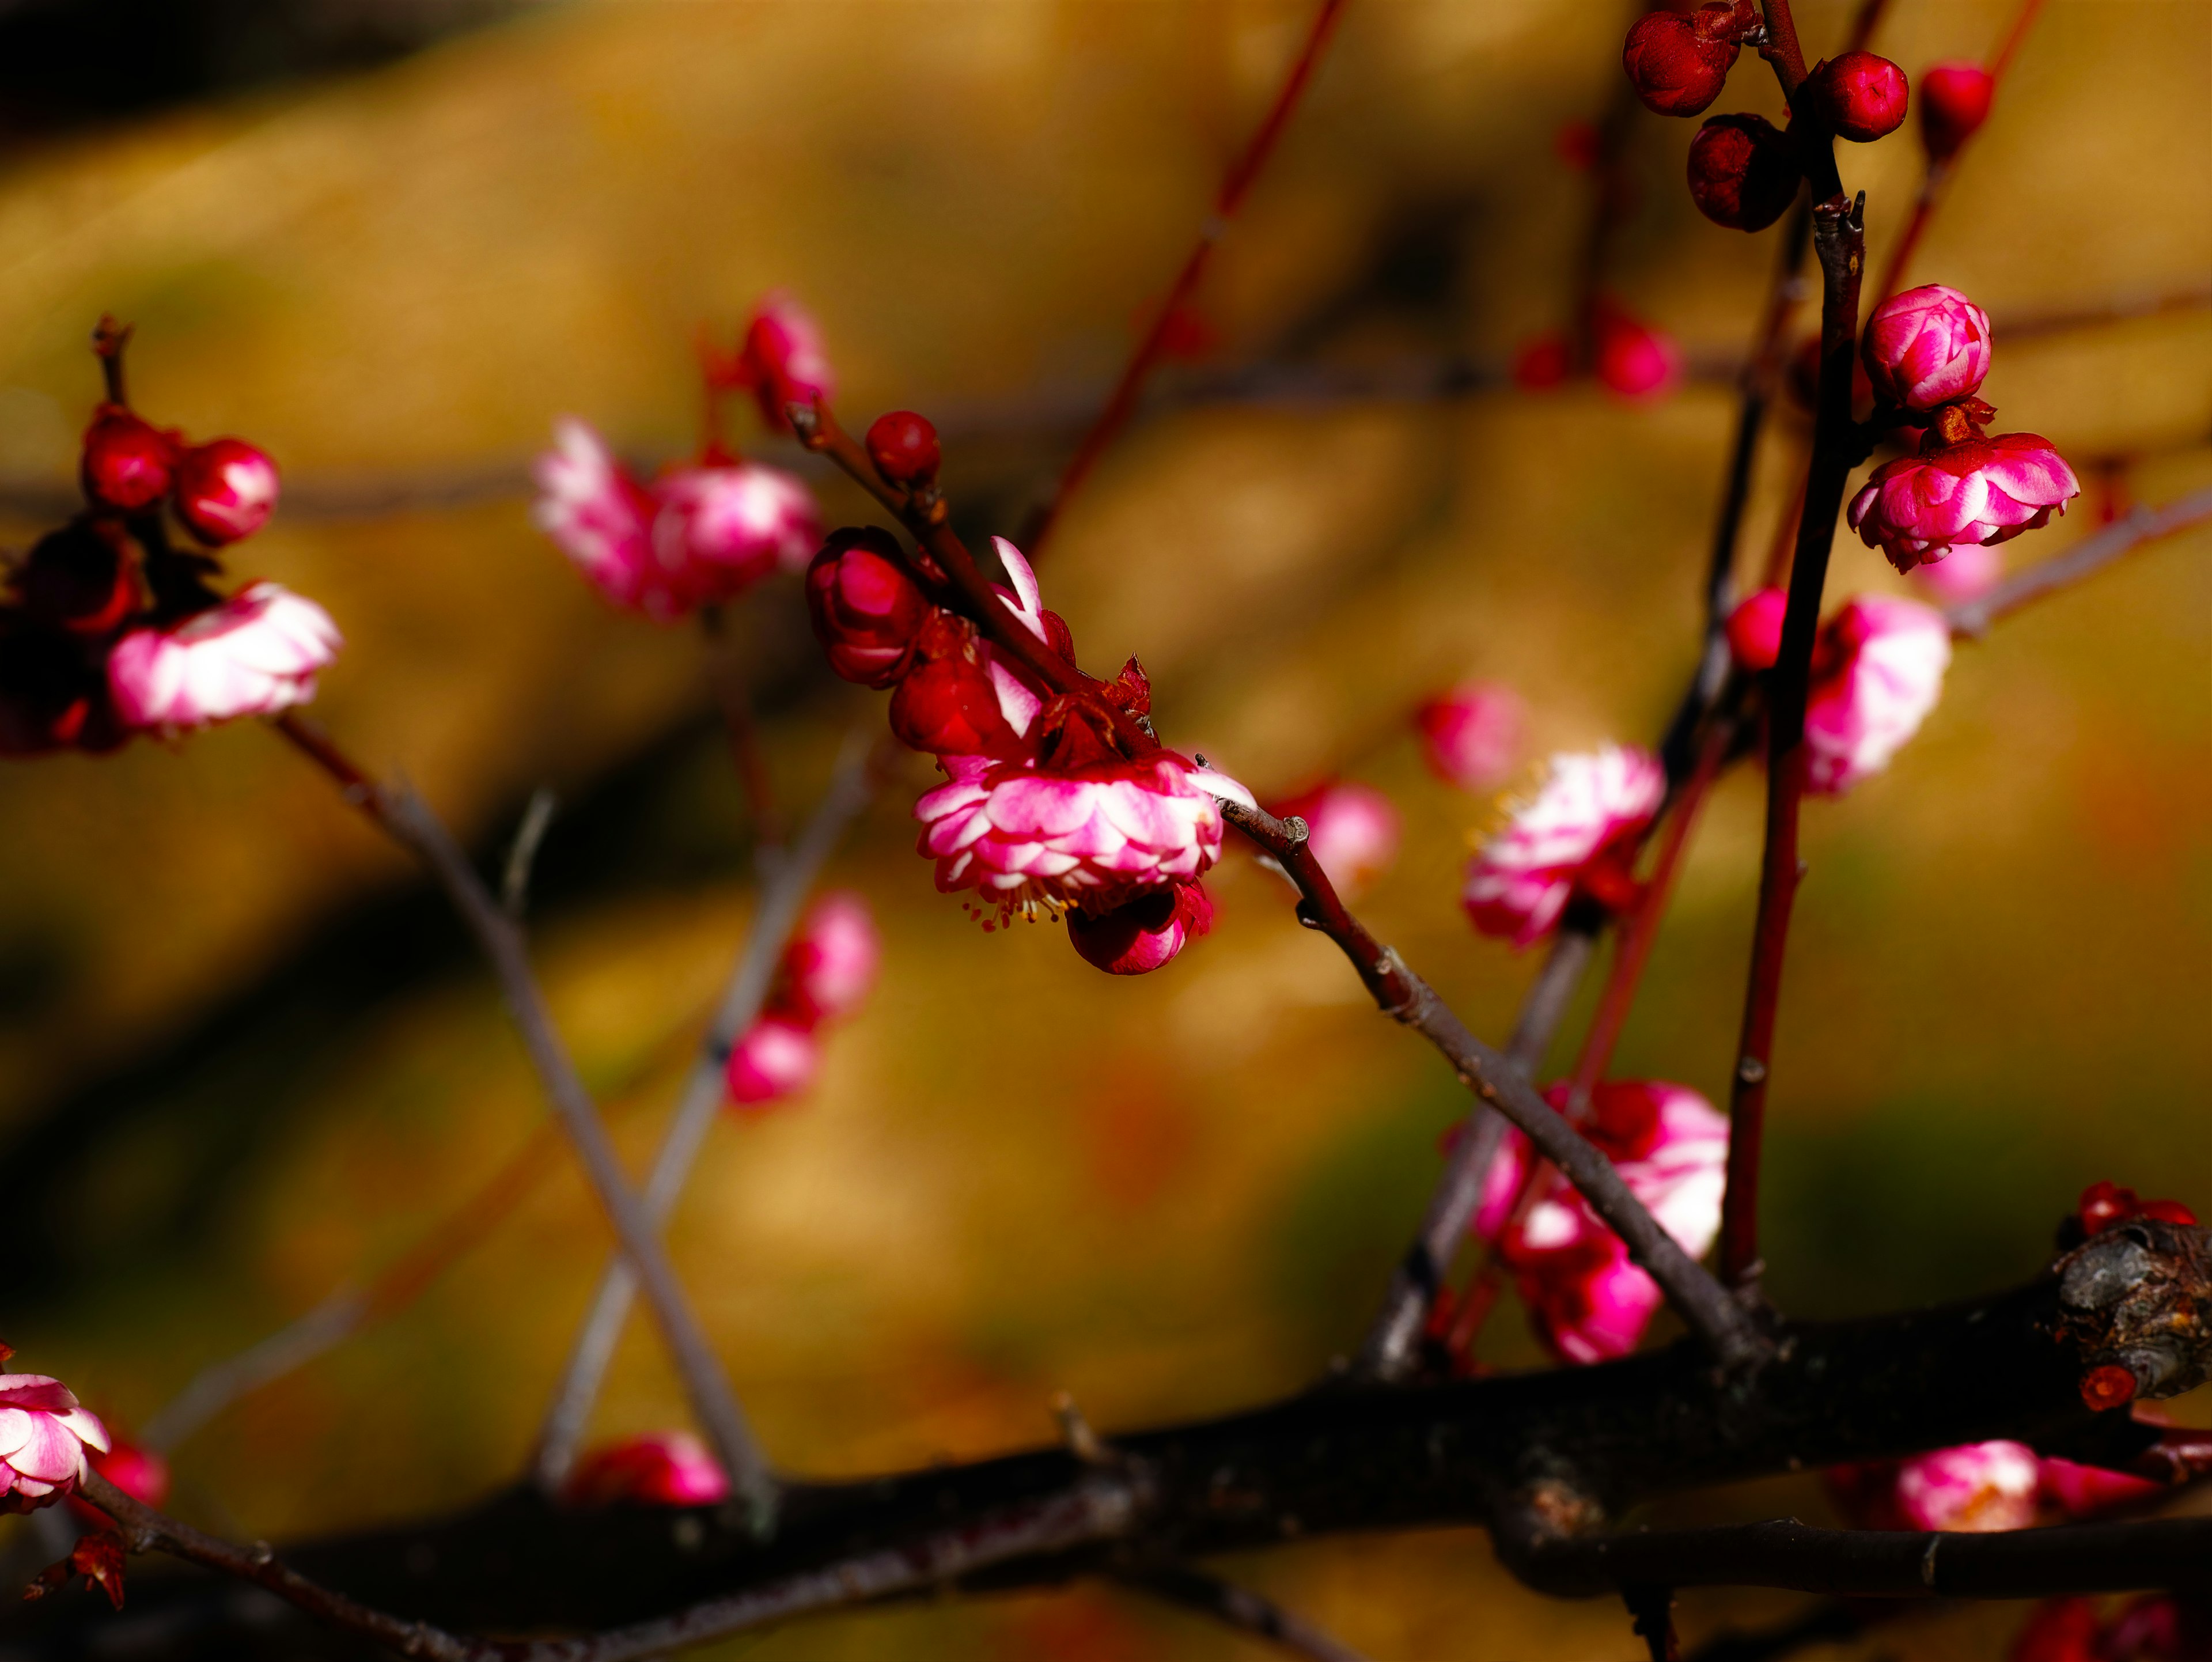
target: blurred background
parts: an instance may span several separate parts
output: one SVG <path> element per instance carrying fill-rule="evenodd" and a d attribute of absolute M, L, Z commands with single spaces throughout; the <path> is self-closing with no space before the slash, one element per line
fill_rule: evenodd
<path fill-rule="evenodd" d="M 695 331 L 734 329 L 765 289 L 788 288 L 823 320 L 852 425 L 901 405 L 939 417 L 963 527 L 1013 534 L 1048 491 L 1304 36 L 1306 0 L 875 3 L 451 0 L 14 0 L 0 21 L 0 540 L 18 548 L 70 510 L 76 438 L 99 392 L 86 336 L 103 310 L 134 321 L 133 396 L 156 422 L 253 438 L 286 469 L 287 505 L 232 566 L 316 596 L 348 636 L 316 711 L 358 755 L 414 779 L 491 865 L 539 786 L 559 794 L 532 913 L 551 999 L 626 1150 L 641 1162 L 748 922 L 752 832 L 713 712 L 700 634 L 615 614 L 528 522 L 528 460 L 569 412 L 647 461 L 696 444 Z M 1186 354 L 1060 527 L 1041 576 L 1094 669 L 1142 656 L 1164 734 L 1274 795 L 1345 772 L 1390 794 L 1404 846 L 1362 909 L 1485 1036 L 1501 1040 L 1536 959 L 1474 937 L 1455 903 L 1461 863 L 1499 809 L 1426 775 L 1405 718 L 1423 697 L 1470 673 L 1513 685 L 1531 709 L 1526 756 L 1657 734 L 1686 673 L 1733 395 L 1775 246 L 1699 219 L 1680 183 L 1692 123 L 1630 115 L 1620 156 L 1632 195 L 1602 250 L 1604 289 L 1684 344 L 1694 373 L 1673 395 L 1631 405 L 1587 382 L 1524 392 L 1504 373 L 1519 345 L 1572 320 L 1595 196 L 1570 133 L 1616 99 L 1622 5 L 1354 0 L 1307 102 L 1208 277 Z M 1376 1016 L 1333 947 L 1296 927 L 1276 879 L 1231 855 L 1214 935 L 1152 977 L 1106 980 L 1043 929 L 984 936 L 911 853 L 924 763 L 911 757 L 832 862 L 885 932 L 885 977 L 805 1099 L 717 1130 L 673 1227 L 674 1252 L 775 1458 L 804 1473 L 850 1474 L 1040 1441 L 1063 1388 L 1102 1429 L 1231 1409 L 1296 1388 L 1357 1341 L 1465 1099 L 1429 1050 Z M 0 1134 L 16 1201 L 0 1219 L 7 1340 L 130 1428 L 213 1361 L 397 1260 L 530 1140 L 544 1112 L 492 989 L 434 894 L 286 747 L 255 725 L 0 770 Z M 1962 646 L 1936 715 L 1883 778 L 1811 809 L 1778 1068 L 1765 1257 L 1784 1308 L 1838 1317 L 1992 1288 L 2034 1272 L 2080 1189 L 2097 1178 L 2212 1203 L 2212 535 L 2200 529 Z M 2196 294 L 2212 277 L 2212 7 L 2061 0 L 2035 26 L 1913 267 L 1991 310 L 2000 426 L 2047 435 L 2090 485 L 2063 525 L 2008 545 L 2015 563 L 2057 553 L 2110 510 L 2212 483 L 2212 314 L 2196 305 L 2004 338 L 2007 325 Z M 246 1535 L 294 1535 L 459 1506 L 514 1476 L 606 1242 L 584 1190 L 556 1163 L 516 1213 L 395 1320 L 234 1408 L 177 1451 L 179 1511 Z M 1230 1567 L 1381 1659 L 1627 1659 L 1641 1653 L 1618 1608 L 1546 1603 L 1513 1586 L 1474 1531 L 1308 1544 Z M 1759 782 L 1743 772 L 1709 812 L 1616 1070 L 1724 1094 L 1757 868 Z M 1245 1642 L 1109 1592 L 848 1616 L 726 1648 L 755 1658 L 1231 1658 Z M 844 734 L 880 730 L 879 698 L 828 677 L 787 578 L 750 596 L 736 621 L 784 803 L 817 794 Z M 1874 43 L 1909 70 L 1993 51 L 2008 3 L 1899 4 Z M 682 1423 L 682 1396 L 653 1338 L 634 1324 L 597 1417 L 600 1437 Z M 1996 1658 L 2021 1612 L 1936 1612 L 1827 1657 Z M 1879 268 L 1920 174 L 1911 133 L 1846 151 Z M 1764 454 L 1744 545 L 1764 552 L 1803 439 L 1790 411 Z M 1679 1516 L 1830 1515 L 1811 1478 L 1703 1499 Z M 1785 1597 L 1686 1596 L 1688 1637 L 1789 1610 Z M 809 472 L 832 524 L 867 516 L 859 496 L 747 426 L 750 451 Z M 1832 591 L 1899 590 L 1879 555 L 1840 539 Z M 1771 74 L 1747 56 L 1718 107 L 1783 114 Z M 1498 1364 L 1540 1359 L 1511 1309 L 1485 1336 Z M 1808 52 L 1835 51 L 1847 8 L 1806 0 Z"/>

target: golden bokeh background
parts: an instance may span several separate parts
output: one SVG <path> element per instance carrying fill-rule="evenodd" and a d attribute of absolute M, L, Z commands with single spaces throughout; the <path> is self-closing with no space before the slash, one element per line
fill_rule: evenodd
<path fill-rule="evenodd" d="M 641 1162 L 750 910 L 750 831 L 710 711 L 700 636 L 613 614 L 529 526 L 522 479 L 555 415 L 583 413 L 635 454 L 669 458 L 695 441 L 692 336 L 787 287 L 823 320 L 854 425 L 896 405 L 940 415 L 963 524 L 1012 533 L 1072 446 L 1304 34 L 1305 0 L 575 3 L 536 5 L 368 73 L 285 82 L 16 147 L 0 185 L 0 537 L 20 547 L 65 493 L 96 380 L 84 339 L 102 310 L 134 321 L 133 393 L 157 421 L 255 438 L 286 468 L 289 506 L 231 565 L 315 595 L 349 637 L 317 712 L 367 762 L 412 777 L 490 861 L 540 784 L 561 794 L 535 916 L 541 971 L 579 1060 Z M 1405 816 L 1404 850 L 1364 910 L 1483 1034 L 1501 1038 L 1534 960 L 1472 936 L 1455 902 L 1466 843 L 1497 811 L 1425 776 L 1403 720 L 1422 695 L 1472 670 L 1521 689 L 1542 752 L 1656 734 L 1686 671 L 1733 395 L 1713 376 L 1641 408 L 1592 390 L 1201 397 L 1210 370 L 1270 362 L 1370 379 L 1454 355 L 1491 365 L 1567 315 L 1591 197 L 1553 139 L 1613 98 L 1625 9 L 1555 0 L 1354 0 L 1308 103 L 1222 251 L 1200 307 L 1220 340 L 1113 453 L 1057 535 L 1042 577 L 1094 670 L 1142 657 L 1164 729 L 1270 794 L 1343 770 L 1387 790 Z M 1061 1388 L 1103 1429 L 1231 1409 L 1296 1388 L 1357 1338 L 1463 1099 L 1436 1057 L 1373 1012 L 1332 947 L 1296 928 L 1276 880 L 1232 854 L 1216 934 L 1151 978 L 1101 978 L 1043 928 L 986 937 L 932 888 L 907 812 L 928 776 L 912 758 L 833 862 L 883 925 L 885 977 L 805 1101 L 716 1132 L 673 1227 L 676 1257 L 775 1457 L 796 1471 L 848 1474 L 1037 1441 Z M 289 750 L 254 726 L 0 770 L 0 1125 L 14 1154 L 8 1339 L 128 1427 L 211 1362 L 392 1261 L 507 1160 L 544 1115 L 491 988 L 418 880 Z M 1777 1062 L 1767 1261 L 1785 1308 L 1842 1315 L 1993 1288 L 2034 1271 L 2077 1190 L 2098 1177 L 2212 1203 L 2212 533 L 2200 528 L 1960 649 L 1938 712 L 1887 776 L 1808 814 L 1808 859 Z M 2212 272 L 2212 7 L 2058 0 L 2038 23 L 1914 265 L 1996 315 L 1993 403 L 2143 502 L 2212 483 L 2212 314 L 2202 307 L 2003 342 L 2005 321 L 2160 297 Z M 606 1239 L 566 1170 L 399 1318 L 230 1410 L 178 1452 L 179 1510 L 247 1535 L 284 1536 L 462 1504 L 514 1476 Z M 1638 1647 L 1617 1608 L 1547 1603 L 1512 1586 L 1474 1531 L 1306 1544 L 1231 1567 L 1380 1659 L 1628 1659 Z M 1619 1068 L 1723 1094 L 1756 876 L 1759 788 L 1727 782 L 1698 841 Z M 850 1616 L 726 1647 L 750 1658 L 1230 1658 L 1246 1642 L 1115 1594 L 1072 1593 Z M 1626 156 L 1638 196 L 1609 252 L 1607 287 L 1711 363 L 1743 350 L 1773 244 L 1708 226 L 1680 185 L 1692 125 L 1636 115 Z M 783 800 L 803 807 L 880 702 L 817 669 L 788 580 L 751 596 L 738 620 Z M 1875 44 L 1909 70 L 1992 49 L 2008 4 L 1897 5 Z M 1998 1658 L 2019 1609 L 1937 1613 L 1820 1657 Z M 602 1436 L 681 1422 L 681 1395 L 650 1335 L 633 1324 L 598 1416 Z M 1844 155 L 1880 265 L 1918 179 L 1904 134 Z M 1679 1515 L 1826 1514 L 1812 1479 L 1704 1499 Z M 1767 449 L 1745 545 L 1765 548 L 1801 437 L 1790 417 Z M 1686 1597 L 1688 1636 L 1789 1608 L 1789 1598 Z M 2106 485 L 2008 554 L 2042 559 L 2094 529 Z M 1747 56 L 1719 107 L 1783 113 L 1770 75 Z M 1835 592 L 1897 587 L 1877 555 L 1844 539 Z M 1539 1360 L 1509 1309 L 1485 1340 L 1500 1363 Z M 1843 4 L 1805 4 L 1808 47 L 1841 38 Z M 817 472 L 833 521 L 866 505 Z"/>

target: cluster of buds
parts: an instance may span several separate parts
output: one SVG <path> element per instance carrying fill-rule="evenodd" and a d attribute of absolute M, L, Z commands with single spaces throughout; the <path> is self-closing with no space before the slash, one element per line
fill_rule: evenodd
<path fill-rule="evenodd" d="M 992 931 L 1018 915 L 1065 919 L 1078 953 L 1108 973 L 1140 974 L 1162 966 L 1210 926 L 1213 910 L 1199 882 L 1219 856 L 1224 823 L 1218 798 L 1253 801 L 1241 786 L 1159 745 L 1151 737 L 1149 681 L 1133 658 L 1110 683 L 1081 674 L 1066 622 L 1045 606 L 1030 563 L 1011 541 L 993 539 L 1010 587 L 993 586 L 1003 623 L 1034 642 L 1036 657 L 1004 648 L 961 607 L 945 572 L 924 549 L 908 553 L 891 533 L 858 527 L 832 533 L 811 563 L 805 586 L 814 629 L 834 671 L 845 679 L 891 692 L 889 724 L 903 744 L 937 758 L 949 781 L 918 801 L 919 852 L 934 861 L 939 891 L 973 893 L 968 907 Z M 897 411 L 873 423 L 865 441 L 871 465 L 894 487 L 921 502 L 937 503 L 938 436 L 923 417 Z M 1037 669 L 1037 657 L 1063 667 L 1054 685 Z"/>
<path fill-rule="evenodd" d="M 1499 1262 L 1511 1274 L 1539 1340 L 1565 1363 L 1588 1364 L 1626 1355 L 1635 1348 L 1664 1297 L 1655 1281 L 1632 1262 L 1626 1246 L 1577 1193 L 1562 1186 L 1522 1198 L 1533 1177 L 1533 1154 L 1523 1134 L 1512 1129 L 1491 1169 L 1472 1228 L 1477 1239 L 1496 1240 Z M 1718 1232 L 1724 1185 L 1729 1122 L 1701 1096 L 1685 1087 L 1656 1081 L 1614 1081 L 1596 1085 L 1579 1129 L 1612 1160 L 1630 1189 L 1684 1250 L 1694 1257 L 1705 1253 Z M 1566 1087 L 1555 1084 L 1546 1094 L 1554 1109 L 1568 1109 Z"/>
<path fill-rule="evenodd" d="M 2075 1596 L 2048 1600 L 2039 1605 L 2014 1642 L 2009 1662 L 2198 1662 L 2212 1654 L 2212 1604 L 2201 1599 L 2191 1602 L 2165 1592 L 2139 1595 L 2107 1618 L 2091 1600 Z"/>
<path fill-rule="evenodd" d="M 739 458 L 720 439 L 718 397 L 735 387 L 753 390 L 771 429 L 787 430 L 781 396 L 825 393 L 830 380 L 811 321 L 792 302 L 780 300 L 763 306 L 728 359 L 702 348 L 711 420 L 698 457 L 646 482 L 624 467 L 591 425 L 572 417 L 556 423 L 556 447 L 538 463 L 535 521 L 609 601 L 663 623 L 733 600 L 773 572 L 802 570 L 820 539 L 819 511 L 805 486 L 787 472 Z"/>
<path fill-rule="evenodd" d="M 1680 385 L 1685 368 L 1684 352 L 1671 335 L 1633 314 L 1609 296 L 1601 296 L 1589 318 L 1586 371 L 1616 398 L 1632 404 L 1650 404 L 1668 396 Z M 1527 391 L 1543 391 L 1562 385 L 1577 368 L 1576 344 L 1565 332 L 1550 331 L 1533 338 L 1516 351 L 1512 371 L 1516 384 Z"/>
<path fill-rule="evenodd" d="M 2039 1455 L 2024 1443 L 2001 1440 L 1936 1450 L 1901 1460 L 1870 1462 L 1831 1469 L 1826 1477 L 1837 1506 L 1856 1526 L 1866 1529 L 1990 1532 L 2027 1528 L 2051 1519 L 2081 1519 L 2140 1502 L 2161 1492 L 2161 1485 L 2147 1479 Z"/>
<path fill-rule="evenodd" d="M 634 1436 L 593 1450 L 580 1459 L 562 1488 L 562 1499 L 572 1505 L 593 1506 L 620 1504 L 675 1507 L 717 1504 L 729 1496 L 729 1477 L 697 1436 L 678 1429 Z"/>
<path fill-rule="evenodd" d="M 881 946 L 866 900 L 854 892 L 833 892 L 811 907 L 783 953 L 774 985 L 759 1018 L 732 1047 L 725 1068 L 727 1100 L 742 1109 L 757 1110 L 799 1093 L 812 1083 L 820 1066 L 819 1029 L 857 1013 L 872 988 L 879 968 Z"/>
<path fill-rule="evenodd" d="M 1585 900 L 1611 911 L 1624 910 L 1641 893 L 1632 868 L 1643 837 L 1666 798 L 1665 772 L 1656 758 L 1638 747 L 1608 745 L 1594 752 L 1556 754 L 1536 794 L 1515 807 L 1506 825 L 1485 843 L 1468 866 L 1462 901 L 1478 932 L 1526 947 L 1553 929 L 1572 898 Z"/>
<path fill-rule="evenodd" d="M 25 1513 L 48 1506 L 74 1493 L 88 1472 L 88 1452 L 106 1452 L 111 1440 L 100 1420 L 82 1406 L 69 1388 L 47 1375 L 0 1373 L 0 1512 Z M 13 1355 L 11 1348 L 0 1343 L 0 1363 Z"/>
<path fill-rule="evenodd" d="M 2192 1208 L 2176 1199 L 2141 1199 L 2135 1190 L 2103 1180 L 2087 1187 L 2081 1196 L 2076 1216 L 2081 1239 L 2087 1239 L 2138 1218 L 2148 1218 L 2182 1227 L 2193 1227 L 2199 1221 Z"/>
<path fill-rule="evenodd" d="M 271 582 L 255 582 L 228 598 L 211 585 L 222 570 L 216 552 L 251 536 L 268 521 L 279 495 L 276 469 L 264 451 L 236 437 L 192 445 L 179 431 L 156 428 L 131 410 L 123 391 L 122 355 L 130 332 L 103 320 L 94 344 L 106 372 L 109 393 L 85 432 L 79 466 L 87 506 L 74 520 L 40 539 L 8 575 L 9 600 L 0 605 L 0 755 L 30 755 L 68 748 L 109 751 L 138 731 L 173 734 L 241 716 L 273 714 L 313 697 L 317 676 L 343 642 L 321 607 Z"/>
<path fill-rule="evenodd" d="M 2081 488 L 2073 472 L 2045 439 L 2033 434 L 1984 435 L 1995 410 L 1978 397 L 1992 356 L 1988 315 L 1961 293 L 1944 285 L 1926 285 L 1887 299 L 1868 320 L 1861 354 L 1877 402 L 1871 424 L 1879 431 L 1909 426 L 1923 429 L 1917 450 L 1879 466 L 1849 506 L 1848 521 L 1869 547 L 1880 547 L 1899 572 L 1942 559 L 1954 547 L 1996 545 L 2046 524 Z"/>

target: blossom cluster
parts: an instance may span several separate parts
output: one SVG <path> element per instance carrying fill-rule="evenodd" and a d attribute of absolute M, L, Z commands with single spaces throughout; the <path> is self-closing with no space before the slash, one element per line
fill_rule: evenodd
<path fill-rule="evenodd" d="M 758 1110 L 806 1089 L 818 1072 L 821 1058 L 819 1029 L 857 1013 L 874 984 L 880 964 L 880 943 L 866 900 L 856 892 L 842 890 L 825 895 L 810 909 L 782 955 L 775 981 L 757 1020 L 733 1044 L 725 1068 L 727 1099 L 740 1109 Z"/>
<path fill-rule="evenodd" d="M 82 439 L 79 471 L 87 505 L 70 523 L 40 539 L 10 573 L 0 612 L 0 755 L 27 756 L 67 749 L 108 752 L 139 732 L 171 735 L 242 716 L 275 714 L 313 697 L 318 673 L 333 660 L 343 641 L 323 608 L 271 581 L 252 582 L 227 598 L 212 582 L 222 572 L 217 553 L 252 536 L 270 519 L 280 491 L 275 464 L 257 447 L 231 436 L 194 445 L 176 429 L 156 428 L 114 395 L 98 408 Z M 105 326 L 96 343 L 120 392 L 116 362 L 125 336 Z"/>

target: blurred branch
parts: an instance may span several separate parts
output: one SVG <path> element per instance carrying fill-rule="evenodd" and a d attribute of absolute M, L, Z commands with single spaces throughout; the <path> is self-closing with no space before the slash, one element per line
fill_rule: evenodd
<path fill-rule="evenodd" d="M 164 1452 L 191 1434 L 231 1403 L 295 1370 L 326 1352 L 363 1325 L 370 1306 L 369 1295 L 357 1288 L 342 1288 L 293 1322 L 240 1353 L 203 1368 L 178 1394 L 145 1421 L 137 1440 L 149 1449 Z"/>
<path fill-rule="evenodd" d="M 536 858 L 558 807 L 558 798 L 549 788 L 540 787 L 531 795 L 508 852 L 502 874 L 501 900 L 503 910 L 519 921 L 526 909 L 529 883 Z"/>
<path fill-rule="evenodd" d="M 756 1529 L 772 1529 L 775 1502 L 775 1482 L 741 1410 L 609 1141 L 596 1105 L 561 1039 L 532 971 L 520 928 L 492 897 L 448 831 L 410 788 L 384 786 L 368 776 L 316 728 L 294 712 L 275 721 L 275 728 L 332 777 L 349 803 L 424 862 L 448 897 L 495 974 L 509 1013 L 548 1099 L 648 1296 L 702 1431 L 750 1509 Z"/>
<path fill-rule="evenodd" d="M 665 1227 L 725 1095 L 725 1073 L 734 1042 L 756 1021 L 769 994 L 773 974 L 819 873 L 853 818 L 865 807 L 890 757 L 887 740 L 866 752 L 857 737 L 848 739 L 830 786 L 792 849 L 763 860 L 763 880 L 754 921 L 732 974 L 690 1072 L 643 1190 L 641 1206 L 647 1225 L 656 1232 Z M 626 1260 L 617 1256 L 605 1269 L 552 1397 L 532 1462 L 536 1482 L 549 1493 L 556 1492 L 567 1477 L 636 1292 L 636 1281 Z"/>
<path fill-rule="evenodd" d="M 1363 1655 L 1270 1600 L 1246 1588 L 1188 1566 L 1172 1565 L 1121 1573 L 1117 1579 L 1158 1598 L 1210 1617 L 1311 1662 L 1366 1662 Z"/>
<path fill-rule="evenodd" d="M 2212 486 L 2185 495 L 2156 509 L 2142 506 L 2062 554 L 2027 568 L 1980 595 L 1949 607 L 1946 613 L 1954 636 L 1980 638 L 1993 623 L 2047 595 L 2081 581 L 2148 543 L 2212 520 Z"/>

